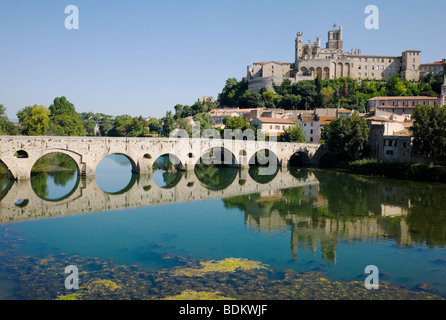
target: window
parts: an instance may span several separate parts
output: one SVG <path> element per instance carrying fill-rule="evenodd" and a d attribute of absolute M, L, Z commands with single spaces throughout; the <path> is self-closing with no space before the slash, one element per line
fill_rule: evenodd
<path fill-rule="evenodd" d="M 381 68 L 381 70 L 384 70 L 384 65 L 382 65 Z"/>
<path fill-rule="evenodd" d="M 270 127 L 271 131 L 273 128 L 272 124 Z"/>
<path fill-rule="evenodd" d="M 364 73 L 364 76 L 367 77 L 367 73 Z"/>
<path fill-rule="evenodd" d="M 314 134 L 314 130 L 312 128 L 310 131 L 310 134 Z"/>
<path fill-rule="evenodd" d="M 276 130 L 280 130 L 280 125 L 276 125 L 275 128 Z"/>
<path fill-rule="evenodd" d="M 393 156 L 393 150 L 387 150 L 386 153 L 386 155 L 391 156 Z"/>
<path fill-rule="evenodd" d="M 404 141 L 403 144 L 403 148 L 406 148 L 407 146 L 407 142 Z"/>

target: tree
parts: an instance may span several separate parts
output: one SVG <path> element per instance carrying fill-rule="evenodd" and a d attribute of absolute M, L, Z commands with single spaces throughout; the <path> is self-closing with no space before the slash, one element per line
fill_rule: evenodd
<path fill-rule="evenodd" d="M 413 139 L 413 147 L 415 152 L 422 155 L 426 155 L 430 163 L 432 163 L 436 157 L 446 154 L 446 133 L 444 129 L 446 126 L 446 107 L 432 106 L 419 105 L 415 107 L 412 115 L 414 122 L 411 128 Z"/>
<path fill-rule="evenodd" d="M 244 77 L 240 82 L 235 78 L 229 78 L 226 82 L 224 87 L 218 98 L 221 106 L 235 107 L 240 104 L 240 100 L 243 95 L 248 88 L 248 82 Z"/>
<path fill-rule="evenodd" d="M 403 82 L 398 74 L 394 75 L 394 77 L 393 75 L 387 85 L 387 95 L 390 96 L 405 96 L 407 92 L 407 89 Z"/>
<path fill-rule="evenodd" d="M 10 121 L 9 120 L 6 114 L 6 109 L 1 103 L 0 106 L 0 135 L 15 135 L 16 133 L 16 129 L 13 123 Z"/>
<path fill-rule="evenodd" d="M 155 118 L 151 118 L 148 122 L 148 126 L 150 134 L 151 133 L 158 133 L 160 128 L 161 124 L 159 120 Z"/>
<path fill-rule="evenodd" d="M 240 99 L 239 104 L 240 108 L 255 108 L 264 107 L 264 102 L 261 94 L 257 93 L 258 92 L 253 92 L 246 90 L 245 92 Z"/>
<path fill-rule="evenodd" d="M 280 141 L 283 142 L 292 142 L 301 143 L 306 142 L 306 137 L 301 127 L 296 125 L 297 126 L 292 126 L 288 128 L 284 129 L 284 133 L 280 136 Z"/>
<path fill-rule="evenodd" d="M 101 136 L 108 136 L 109 131 L 113 128 L 113 124 L 111 119 L 107 116 L 106 116 L 102 118 L 99 125 L 99 129 Z"/>
<path fill-rule="evenodd" d="M 327 106 L 334 95 L 335 91 L 331 86 L 328 86 L 321 89 L 321 94 L 322 104 L 325 106 Z"/>
<path fill-rule="evenodd" d="M 304 110 L 312 110 L 320 106 L 320 95 L 314 82 L 315 81 L 302 81 L 293 85 L 293 89 L 292 92 L 294 95 L 298 95 L 302 97 L 302 99 L 297 109 Z"/>
<path fill-rule="evenodd" d="M 42 106 L 34 105 L 33 107 L 29 106 L 24 108 L 17 113 L 19 119 L 19 123 L 23 126 L 22 134 L 32 136 L 40 136 L 44 135 L 49 127 L 49 119 L 50 111 L 46 107 Z"/>
<path fill-rule="evenodd" d="M 302 97 L 299 95 L 289 94 L 285 94 L 282 98 L 278 104 L 280 108 L 287 110 L 296 110 L 299 106 L 300 102 L 302 101 Z"/>
<path fill-rule="evenodd" d="M 237 129 L 244 130 L 248 128 L 249 128 L 249 122 L 244 117 L 240 116 L 226 116 L 223 121 L 224 125 L 225 123 L 225 128 L 234 130 Z"/>
<path fill-rule="evenodd" d="M 327 144 L 331 153 L 335 154 L 340 161 L 350 161 L 358 159 L 365 155 L 367 142 L 369 137 L 369 129 L 365 119 L 359 116 L 357 112 L 354 112 L 353 114 L 347 117 L 343 116 L 324 126 L 321 137 Z"/>
<path fill-rule="evenodd" d="M 200 132 L 202 133 L 206 130 L 212 128 L 210 115 L 208 113 L 204 112 L 202 113 L 196 114 L 193 118 L 195 122 L 199 122 L 200 126 Z"/>
<path fill-rule="evenodd" d="M 140 137 L 146 135 L 145 126 L 145 120 L 140 117 L 132 117 L 129 115 L 121 115 L 116 117 L 114 124 L 112 128 L 108 134 L 109 136 L 122 137 Z"/>
<path fill-rule="evenodd" d="M 64 136 L 82 136 L 86 135 L 85 129 L 83 124 L 80 118 L 75 109 L 74 105 L 68 101 L 64 96 L 59 98 L 55 98 L 53 104 L 49 106 L 50 113 L 50 129 L 53 134 Z"/>

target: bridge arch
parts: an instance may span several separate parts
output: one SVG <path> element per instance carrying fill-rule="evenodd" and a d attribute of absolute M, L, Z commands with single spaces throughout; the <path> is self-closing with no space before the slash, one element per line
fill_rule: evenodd
<path fill-rule="evenodd" d="M 14 180 L 16 178 L 16 174 L 13 171 L 9 165 L 2 160 L 0 158 L 0 167 L 2 167 L 5 171 L 9 179 Z"/>
<path fill-rule="evenodd" d="M 291 167 L 300 167 L 309 166 L 309 165 L 311 162 L 311 160 L 307 152 L 303 151 L 298 151 L 294 153 L 293 153 L 289 159 L 288 161 L 288 165 Z"/>
<path fill-rule="evenodd" d="M 78 176 L 79 175 L 81 175 L 82 161 L 82 155 L 74 151 L 63 149 L 48 149 L 41 152 L 36 156 L 34 156 L 31 160 L 31 167 L 29 168 L 30 172 L 38 160 L 47 155 L 55 153 L 60 153 L 64 154 L 68 156 L 75 162 Z"/>
<path fill-rule="evenodd" d="M 204 152 L 202 154 L 198 160 L 197 164 L 211 165 L 209 164 L 219 165 L 238 166 L 239 164 L 236 157 L 232 151 L 223 146 L 216 146 L 211 147 Z"/>
<path fill-rule="evenodd" d="M 265 148 L 254 152 L 254 153 L 250 158 L 248 163 L 250 166 L 253 165 L 267 165 L 280 166 L 281 164 L 279 159 L 276 153 L 271 150 L 267 148 Z M 269 162 L 271 161 L 272 163 Z"/>
<path fill-rule="evenodd" d="M 125 153 L 121 152 L 111 152 L 109 153 L 101 155 L 103 156 L 98 157 L 98 160 L 94 166 L 94 170 L 96 171 L 96 169 L 100 162 L 110 155 L 121 155 L 125 157 L 130 162 L 131 166 L 131 171 L 134 173 L 139 173 L 139 169 L 137 164 L 133 158 L 129 155 Z M 148 159 L 152 156 L 151 155 L 147 153 L 143 156 L 144 159 Z"/>

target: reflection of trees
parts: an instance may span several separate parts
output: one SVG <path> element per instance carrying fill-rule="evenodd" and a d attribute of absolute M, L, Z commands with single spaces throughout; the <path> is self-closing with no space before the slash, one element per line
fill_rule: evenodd
<path fill-rule="evenodd" d="M 61 153 L 50 153 L 38 159 L 33 166 L 31 171 L 32 173 L 39 172 L 57 171 L 68 170 L 76 170 L 77 166 L 75 162 L 72 158 L 65 154 Z"/>
<path fill-rule="evenodd" d="M 222 190 L 226 188 L 231 185 L 234 180 L 237 176 L 239 169 L 237 168 L 229 167 L 214 165 L 215 164 L 208 165 L 201 163 L 195 166 L 194 171 L 197 178 L 205 187 L 211 190 Z"/>
<path fill-rule="evenodd" d="M 256 182 L 262 184 L 266 184 L 274 180 L 274 179 L 279 171 L 280 167 L 273 167 L 273 174 L 267 174 L 271 168 L 263 167 L 265 166 L 252 165 L 251 167 L 250 165 L 248 172 L 252 179 Z"/>
<path fill-rule="evenodd" d="M 64 187 L 77 176 L 77 166 L 74 160 L 66 154 L 60 153 L 50 153 L 37 160 L 31 171 L 31 185 L 36 195 L 44 199 L 48 198 L 49 192 L 48 185 L 48 181 L 52 178 L 56 186 Z M 66 194 L 70 194 L 74 190 L 69 190 Z"/>
<path fill-rule="evenodd" d="M 178 171 L 172 171 L 174 172 L 168 171 L 166 171 L 162 173 L 163 179 L 165 183 L 164 187 L 162 188 L 169 189 L 174 187 L 178 184 L 182 177 L 182 173 Z"/>
<path fill-rule="evenodd" d="M 409 229 L 410 234 L 413 240 L 419 243 L 424 243 L 431 248 L 437 246 L 444 247 L 446 244 L 446 214 L 445 210 L 446 196 L 446 188 L 442 185 L 429 186 L 425 185 L 424 188 L 418 188 L 416 194 L 411 195 L 411 201 L 412 207 L 409 214 L 406 219 Z"/>
<path fill-rule="evenodd" d="M 154 171 L 159 170 L 165 170 L 170 171 L 178 169 L 179 164 L 179 160 L 176 156 L 167 154 L 168 155 L 159 156 L 161 157 L 157 158 L 153 164 L 153 167 L 152 167 Z M 174 161 L 171 160 L 173 159 Z"/>
<path fill-rule="evenodd" d="M 440 185 L 431 186 L 424 183 L 365 177 L 320 171 L 313 171 L 320 184 L 279 190 L 273 192 L 234 197 L 222 199 L 226 208 L 237 208 L 245 212 L 245 223 L 268 232 L 285 227 L 291 228 L 291 245 L 292 257 L 297 257 L 297 248 L 309 248 L 314 251 L 319 242 L 323 259 L 335 262 L 338 237 L 349 239 L 362 238 L 394 238 L 397 244 L 410 245 L 415 241 L 432 246 L 444 246 L 446 242 L 446 213 L 443 206 L 446 201 L 446 186 Z M 301 178 L 305 176 L 305 170 L 294 172 Z"/>
<path fill-rule="evenodd" d="M 31 178 L 31 184 L 32 188 L 36 194 L 38 196 L 44 199 L 48 197 L 49 192 L 48 191 L 48 177 L 46 173 L 47 172 L 40 172 L 38 173 L 34 173 Z"/>

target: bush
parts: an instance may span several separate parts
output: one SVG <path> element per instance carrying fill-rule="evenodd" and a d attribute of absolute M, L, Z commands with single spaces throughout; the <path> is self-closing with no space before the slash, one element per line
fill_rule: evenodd
<path fill-rule="evenodd" d="M 348 163 L 348 169 L 354 173 L 368 175 L 374 175 L 394 178 L 427 181 L 437 181 L 446 182 L 446 175 L 443 167 L 434 166 L 422 163 L 406 163 L 394 161 L 383 161 L 372 159 L 363 159 Z"/>

